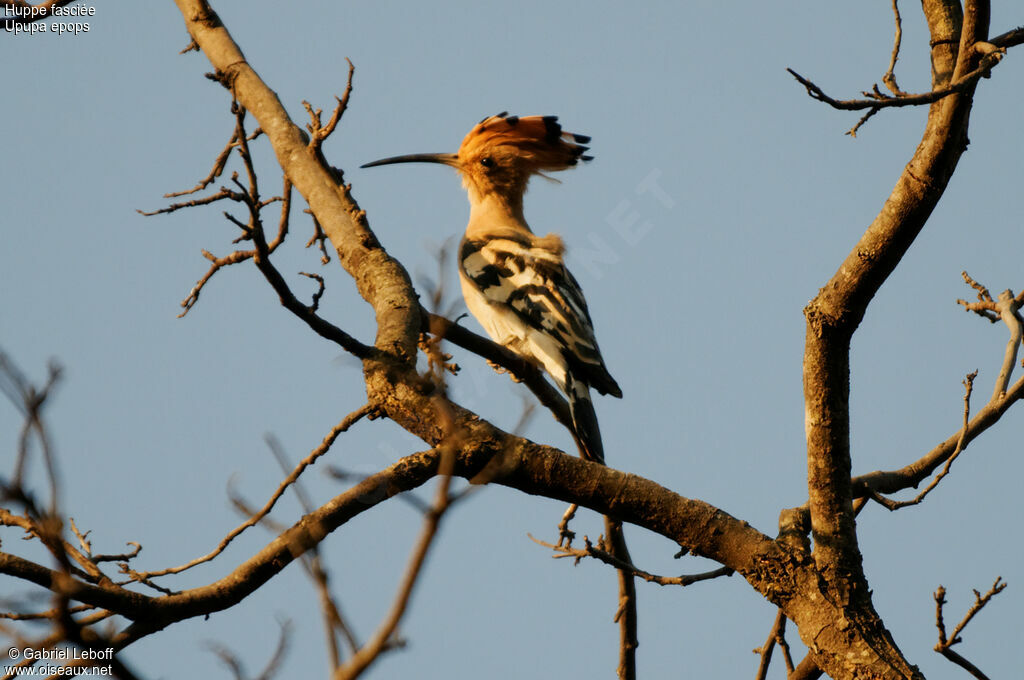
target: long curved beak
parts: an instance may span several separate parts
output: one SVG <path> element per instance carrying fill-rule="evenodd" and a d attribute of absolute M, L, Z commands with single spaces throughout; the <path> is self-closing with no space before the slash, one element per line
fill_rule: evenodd
<path fill-rule="evenodd" d="M 413 154 L 390 157 L 364 164 L 360 168 L 366 168 L 390 164 L 420 162 L 444 164 L 451 166 L 456 166 L 458 159 L 458 155 L 449 153 L 427 153 L 423 154 Z"/>

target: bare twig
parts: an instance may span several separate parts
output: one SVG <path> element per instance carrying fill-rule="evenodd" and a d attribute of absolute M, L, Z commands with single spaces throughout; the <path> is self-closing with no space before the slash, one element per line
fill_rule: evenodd
<path fill-rule="evenodd" d="M 279 222 L 278 233 L 274 240 L 268 244 L 268 251 L 273 252 L 285 239 L 287 235 L 289 227 L 292 190 L 293 186 L 289 178 L 286 175 L 283 179 L 283 185 L 281 197 L 276 197 L 264 202 L 260 207 L 262 207 L 276 200 L 280 200 L 282 204 Z"/>
<path fill-rule="evenodd" d="M 247 187 L 240 182 L 236 172 L 230 178 L 239 190 L 231 190 L 224 187 L 217 193 L 207 197 L 173 205 L 153 212 L 140 212 L 145 215 L 154 215 L 207 204 L 226 199 L 245 204 L 249 214 L 248 224 L 227 213 L 223 215 L 243 232 L 236 241 L 251 240 L 255 247 L 251 250 L 238 250 L 224 257 L 218 257 L 205 250 L 201 252 L 211 263 L 210 268 L 191 290 L 181 305 L 184 309 L 179 317 L 186 315 L 198 301 L 201 292 L 212 277 L 222 268 L 251 259 L 277 293 L 282 305 L 301 319 L 315 332 L 363 360 L 373 353 L 373 349 L 362 343 L 316 314 L 322 289 L 314 298 L 313 304 L 308 306 L 299 301 L 292 292 L 284 278 L 269 260 L 269 256 L 282 243 L 287 236 L 292 187 L 291 181 L 285 176 L 281 198 L 260 199 L 257 177 L 247 142 L 256 136 L 247 136 L 245 130 L 245 108 L 233 101 L 231 110 L 236 119 L 236 131 L 225 152 L 236 147 L 248 179 Z M 260 213 L 263 208 L 279 199 L 282 205 L 277 236 L 269 244 L 265 237 Z M 213 171 L 223 171 L 221 157 Z M 326 251 L 321 241 L 321 248 L 326 259 Z"/>
<path fill-rule="evenodd" d="M 859 497 L 869 496 L 871 491 L 883 493 L 894 493 L 901 490 L 914 487 L 941 465 L 952 455 L 960 441 L 963 431 L 959 430 L 955 434 L 935 447 L 925 455 L 900 469 L 888 471 L 877 471 L 857 476 L 851 480 L 854 494 Z M 1004 397 L 983 407 L 970 421 L 961 450 L 981 434 L 993 426 L 1012 405 L 1024 398 L 1024 377 L 1020 377 L 1007 391 Z"/>
<path fill-rule="evenodd" d="M 414 549 L 390 611 L 369 641 L 355 653 L 349 661 L 335 671 L 332 676 L 333 680 L 353 680 L 363 673 L 393 642 L 393 636 L 407 608 L 413 590 L 418 579 L 429 550 L 434 541 L 442 517 L 450 507 L 452 500 L 449 494 L 452 467 L 454 463 L 454 452 L 442 447 L 438 485 L 433 505 L 426 514 L 420 536 Z"/>
<path fill-rule="evenodd" d="M 1000 294 L 998 300 L 994 300 L 987 288 L 973 279 L 964 271 L 962 275 L 966 283 L 978 292 L 978 301 L 971 303 L 961 299 L 956 301 L 968 311 L 972 311 L 993 323 L 1002 320 L 1010 330 L 1010 338 L 1007 345 L 1002 366 L 994 387 L 992 402 L 1006 397 L 1007 387 L 1016 363 L 1017 352 L 1024 335 L 1024 321 L 1018 313 L 1024 301 L 1024 291 L 1016 297 L 1009 288 Z"/>
<path fill-rule="evenodd" d="M 791 69 L 786 69 L 807 91 L 809 96 L 838 110 L 861 110 L 875 108 L 891 108 L 931 104 L 952 94 L 965 91 L 999 62 L 1005 53 L 1005 49 L 992 46 L 992 50 L 985 54 L 977 68 L 947 86 L 930 92 L 893 97 L 883 94 L 875 88 L 873 92 L 864 92 L 866 99 L 837 100 L 826 94 L 820 87 Z"/>
<path fill-rule="evenodd" d="M 59 480 L 47 430 L 41 413 L 62 375 L 62 368 L 55 362 L 50 362 L 46 381 L 41 388 L 31 384 L 10 358 L 0 350 L 0 390 L 22 414 L 24 419 L 18 438 L 18 448 L 13 471 L 9 482 L 0 483 L 0 497 L 14 497 L 26 506 L 35 517 L 41 514 L 23 487 L 24 476 L 33 435 L 38 443 L 50 487 L 49 518 L 56 518 L 59 495 Z"/>
<path fill-rule="evenodd" d="M 198 301 L 201 293 L 207 283 L 221 268 L 251 259 L 256 252 L 252 250 L 242 251 L 235 251 L 225 257 L 218 257 L 202 248 L 202 255 L 212 263 L 209 269 L 197 282 L 190 291 L 188 296 L 179 304 L 183 309 L 178 318 L 184 317 Z"/>
<path fill-rule="evenodd" d="M 902 32 L 902 25 L 900 13 L 898 6 L 898 0 L 892 0 L 892 7 L 894 15 L 895 25 L 895 32 L 894 43 L 888 68 L 882 79 L 887 88 L 896 96 L 907 96 L 907 93 L 901 90 L 898 86 L 895 78 L 894 71 L 898 58 L 901 44 Z"/>
<path fill-rule="evenodd" d="M 574 503 L 569 505 L 564 513 L 562 518 L 558 525 L 559 538 L 558 539 L 557 547 L 571 548 L 572 542 L 575 537 L 575 533 L 568 527 L 575 515 L 578 509 L 578 505 Z"/>
<path fill-rule="evenodd" d="M 758 670 L 755 676 L 755 680 L 765 680 L 772 657 L 774 648 L 777 643 L 783 651 L 785 665 L 788 673 L 792 673 L 794 669 L 791 657 L 789 653 L 789 646 L 785 639 L 785 631 L 787 619 L 780 608 L 767 639 L 762 647 L 754 649 L 753 652 L 761 657 Z"/>
<path fill-rule="evenodd" d="M 327 237 L 317 219 L 310 210 L 306 209 L 305 212 L 311 215 L 314 228 L 314 233 L 304 246 L 307 248 L 311 247 L 316 242 L 321 253 L 321 263 L 325 265 L 330 262 L 331 259 L 326 246 Z"/>
<path fill-rule="evenodd" d="M 888 507 L 893 502 L 880 500 L 879 494 L 896 492 L 908 488 L 915 487 L 943 463 L 949 464 L 951 458 L 960 453 L 979 435 L 997 422 L 1012 405 L 1024 397 L 1024 377 L 1018 378 L 1014 385 L 1009 385 L 1024 329 L 1019 310 L 1024 303 L 1024 291 L 1016 296 L 1009 290 L 1004 291 L 996 301 L 987 288 L 963 272 L 964 281 L 977 293 L 977 302 L 957 301 L 963 307 L 994 323 L 1002 319 L 1010 330 L 1010 338 L 1007 344 L 1000 373 L 995 383 L 990 401 L 956 434 L 937 446 L 921 458 L 896 471 L 875 471 L 852 479 L 854 493 L 860 497 L 870 497 Z M 935 486 L 934 480 L 926 492 Z M 944 471 L 937 479 L 945 475 Z"/>
<path fill-rule="evenodd" d="M 733 570 L 725 567 L 701 573 L 671 577 L 658 575 L 648 572 L 620 559 L 607 550 L 602 540 L 596 547 L 585 535 L 584 539 L 585 547 L 578 549 L 542 541 L 530 535 L 531 540 L 540 545 L 553 551 L 555 558 L 573 558 L 577 561 L 583 558 L 590 557 L 621 570 L 627 571 L 633 575 L 651 583 L 655 583 L 662 586 L 675 585 L 684 587 L 699 582 L 733 574 Z"/>
<path fill-rule="evenodd" d="M 223 173 L 232 150 L 239 146 L 237 123 L 229 141 L 218 155 L 210 172 L 205 178 L 201 180 L 191 189 L 164 194 L 164 198 L 174 198 L 199 192 L 208 186 Z M 262 133 L 261 128 L 256 128 L 252 134 L 247 137 L 248 141 L 252 141 Z M 198 45 L 193 41 L 183 52 L 191 50 L 198 50 Z M 146 215 L 157 214 L 161 212 L 171 212 L 166 209 L 152 213 L 142 213 Z"/>
<path fill-rule="evenodd" d="M 336 633 L 341 632 L 353 654 L 358 649 L 359 645 L 350 627 L 342 615 L 340 607 L 330 590 L 328 574 L 324 566 L 318 546 L 314 546 L 310 551 L 302 555 L 301 562 L 315 589 L 319 598 L 323 615 L 331 670 L 337 669 L 341 663 L 341 656 L 338 647 Z M 274 437 L 268 436 L 266 441 L 284 473 L 288 474 L 292 466 L 279 442 Z M 315 508 L 300 480 L 296 479 L 295 483 L 291 487 L 306 514 L 313 512 Z M 271 530 L 279 534 L 284 527 L 275 527 Z M 254 514 L 249 510 L 247 514 Z"/>
<path fill-rule="evenodd" d="M 973 389 L 973 383 L 979 372 L 975 371 L 966 376 L 962 383 L 965 387 L 963 417 L 961 433 L 954 450 L 947 460 L 943 468 L 921 492 L 912 499 L 904 501 L 895 501 L 887 498 L 875 491 L 870 492 L 871 498 L 891 511 L 918 504 L 930 493 L 949 472 L 953 462 L 963 451 L 970 421 L 970 399 Z"/>
<path fill-rule="evenodd" d="M 637 676 L 636 671 L 636 650 L 639 645 L 638 634 L 638 615 L 635 578 L 635 566 L 631 570 L 632 560 L 624 535 L 622 522 L 608 515 L 604 515 L 605 535 L 605 546 L 612 557 L 623 564 L 616 571 L 618 586 L 618 607 L 613 620 L 619 624 L 620 638 L 619 662 L 617 670 L 619 680 L 635 680 Z"/>
<path fill-rule="evenodd" d="M 868 112 L 864 114 L 852 128 L 845 133 L 851 137 L 856 138 L 858 130 L 872 117 L 881 109 L 876 108 L 868 109 Z"/>
<path fill-rule="evenodd" d="M 314 110 L 307 100 L 302 102 L 311 119 L 311 123 L 306 125 L 311 137 L 310 138 L 309 147 L 318 152 L 324 142 L 334 131 L 344 113 L 347 108 L 353 85 L 353 77 L 355 68 L 351 60 L 346 57 L 346 61 L 349 65 L 346 87 L 341 98 L 335 97 L 336 105 L 329 120 L 326 125 L 321 126 L 321 118 L 322 110 L 318 109 Z"/>
<path fill-rule="evenodd" d="M 935 651 L 941 654 L 949 660 L 963 668 L 979 680 L 988 680 L 987 676 L 979 669 L 962 656 L 950 649 L 954 645 L 962 641 L 960 635 L 971 619 L 996 596 L 1005 589 L 1006 583 L 1002 581 L 1001 577 L 997 577 L 991 588 L 983 595 L 974 589 L 975 601 L 964 616 L 951 633 L 947 636 L 943 615 L 943 608 L 946 603 L 945 597 L 946 591 L 941 584 L 934 594 L 936 605 L 936 626 L 938 630 L 938 643 L 934 646 Z"/>
<path fill-rule="evenodd" d="M 275 650 L 262 671 L 254 680 L 269 680 L 276 675 L 287 652 L 290 639 L 291 627 L 290 621 L 279 621 L 280 632 Z M 218 657 L 231 672 L 235 680 L 248 680 L 242 661 L 227 647 L 217 643 L 208 643 L 207 647 Z"/>
<path fill-rule="evenodd" d="M 179 566 L 165 569 L 145 572 L 133 572 L 122 569 L 131 576 L 130 581 L 138 581 L 166 575 L 179 573 L 215 558 L 241 533 L 260 522 L 269 513 L 286 490 L 297 480 L 304 470 L 329 451 L 334 442 L 340 434 L 346 431 L 354 424 L 374 410 L 372 405 L 366 404 L 344 418 L 324 437 L 323 441 L 304 458 L 281 483 L 276 490 L 261 509 L 226 535 L 214 550 Z"/>
<path fill-rule="evenodd" d="M 140 214 L 147 217 L 162 214 L 167 214 L 175 212 L 182 209 L 212 204 L 217 201 L 227 199 L 241 201 L 241 195 L 226 188 L 222 187 L 217 193 L 201 198 L 179 203 L 174 203 L 167 207 L 151 211 L 135 210 Z M 169 196 L 175 194 L 166 194 Z"/>
<path fill-rule="evenodd" d="M 838 100 L 828 95 L 817 85 L 792 69 L 786 69 L 806 89 L 809 96 L 838 110 L 869 110 L 847 133 L 855 137 L 858 129 L 873 115 L 883 108 L 929 105 L 950 95 L 968 90 L 981 78 L 987 76 L 1005 53 L 1005 48 L 989 43 L 976 43 L 974 48 L 984 53 L 977 68 L 944 87 L 924 93 L 908 94 L 899 90 L 892 75 L 898 53 L 901 31 L 897 9 L 897 33 L 889 70 L 883 80 L 890 89 L 894 91 L 895 96 L 886 95 L 879 90 L 876 84 L 870 92 L 863 92 L 865 99 Z"/>
<path fill-rule="evenodd" d="M 320 301 L 325 291 L 325 282 L 323 277 L 319 274 L 304 272 L 299 272 L 300 275 L 305 276 L 318 282 L 318 288 L 317 292 L 313 294 L 311 303 L 308 308 L 312 313 L 318 311 Z"/>

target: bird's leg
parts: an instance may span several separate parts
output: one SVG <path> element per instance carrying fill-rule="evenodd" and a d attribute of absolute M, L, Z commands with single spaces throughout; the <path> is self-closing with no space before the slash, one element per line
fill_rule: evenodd
<path fill-rule="evenodd" d="M 456 376 L 461 368 L 452 360 L 454 356 L 441 350 L 440 337 L 421 333 L 418 340 L 418 347 L 426 353 L 431 371 L 435 369 L 442 374 L 446 371 Z"/>
<path fill-rule="evenodd" d="M 571 504 L 565 512 L 558 526 L 559 534 L 558 547 L 563 547 L 567 548 L 571 547 L 571 542 L 575 537 L 575 533 L 569 529 L 569 524 L 574 517 L 578 508 L 578 504 Z"/>
<path fill-rule="evenodd" d="M 518 383 L 523 381 L 512 371 L 491 360 L 487 360 L 488 365 L 498 374 L 505 374 L 507 373 L 512 381 Z"/>

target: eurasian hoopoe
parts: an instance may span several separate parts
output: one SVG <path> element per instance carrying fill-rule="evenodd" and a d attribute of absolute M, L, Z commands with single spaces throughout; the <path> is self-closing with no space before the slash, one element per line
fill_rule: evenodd
<path fill-rule="evenodd" d="M 566 395 L 583 457 L 603 462 L 603 450 L 597 418 L 590 398 L 590 386 L 602 394 L 622 397 L 621 390 L 604 365 L 582 291 L 563 261 L 564 245 L 558 235 L 536 236 L 530 229 L 523 214 L 523 197 L 531 175 L 567 169 L 593 157 L 584 154 L 589 137 L 563 131 L 555 116 L 516 117 L 503 113 L 483 119 L 468 133 L 456 154 L 416 154 L 381 159 L 361 167 L 410 162 L 442 163 L 458 169 L 468 193 L 471 209 L 469 223 L 459 249 L 460 281 L 467 307 L 494 341 L 542 366 Z"/>

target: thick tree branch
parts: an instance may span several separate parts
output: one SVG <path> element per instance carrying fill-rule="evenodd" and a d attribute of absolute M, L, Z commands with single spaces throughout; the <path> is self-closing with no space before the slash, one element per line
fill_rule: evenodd
<path fill-rule="evenodd" d="M 882 210 L 832 278 L 806 308 L 807 328 L 804 364 L 804 386 L 807 422 L 810 507 L 816 559 L 823 568 L 833 567 L 859 576 L 860 567 L 851 505 L 849 443 L 849 343 L 869 303 L 919 233 L 949 181 L 963 148 L 971 99 L 967 94 L 953 94 L 932 105 L 923 139 Z M 926 1 L 925 8 L 931 29 L 937 71 L 952 71 L 947 42 L 959 35 L 959 27 L 944 20 L 948 18 Z"/>
<path fill-rule="evenodd" d="M 649 480 L 588 462 L 504 433 L 450 403 L 455 431 L 459 433 L 453 473 L 473 481 L 485 480 L 525 492 L 583 505 L 608 516 L 658 532 L 696 555 L 710 558 L 738 572 L 759 592 L 782 609 L 801 630 L 816 631 L 817 657 L 837 678 L 851 672 L 844 660 L 852 653 L 861 672 L 884 677 L 894 660 L 873 655 L 871 629 L 856 620 L 848 620 L 840 638 L 830 632 L 837 621 L 848 615 L 848 610 L 823 592 L 821 579 L 812 559 L 800 549 L 769 538 L 748 525 L 701 501 L 684 498 Z M 317 545 L 333 531 L 361 513 L 402 492 L 421 485 L 438 474 L 440 454 L 435 449 L 405 458 L 364 480 L 306 516 L 225 577 L 209 585 L 161 597 L 148 597 L 117 586 L 100 586 L 76 581 L 71 584 L 61 574 L 8 553 L 0 553 L 0 571 L 55 591 L 66 591 L 72 600 L 108 609 L 135 621 L 112 641 L 118 649 L 178 621 L 229 608 L 254 592 L 297 557 Z M 391 388 L 408 396 L 410 412 L 431 410 L 434 398 L 418 393 L 419 378 L 413 373 L 405 380 L 392 375 Z M 406 422 L 430 436 L 433 421 L 426 419 Z M 376 384 L 376 373 L 371 373 L 371 390 Z"/>
<path fill-rule="evenodd" d="M 891 672 L 919 678 L 920 674 L 904 660 L 874 612 L 862 567 L 855 526 L 851 480 L 849 400 L 850 342 L 870 302 L 920 232 L 945 189 L 966 146 L 966 135 L 975 80 L 968 83 L 964 78 L 978 67 L 982 55 L 975 48 L 987 35 L 987 3 L 967 3 L 967 20 L 961 21 L 956 3 L 924 0 L 923 7 L 932 37 L 933 91 L 944 95 L 932 103 L 922 140 L 881 211 L 831 279 L 805 309 L 807 324 L 803 372 L 807 442 L 809 504 L 815 560 L 833 599 L 848 606 L 850 615 L 860 619 L 876 642 L 874 649 L 891 662 Z M 821 644 L 821 634 L 800 626 L 801 637 L 811 650 Z M 827 660 L 816 654 L 818 665 L 831 674 Z"/>
<path fill-rule="evenodd" d="M 575 500 L 602 513 L 609 513 L 666 535 L 698 554 L 723 562 L 766 587 L 772 571 L 791 559 L 770 539 L 743 523 L 702 502 L 684 498 L 648 480 L 583 461 L 497 431 L 481 421 L 457 422 L 464 445 L 455 453 L 453 474 L 474 480 L 495 460 L 500 464 L 493 481 L 529 493 L 565 500 Z M 364 480 L 305 517 L 224 578 L 212 584 L 161 597 L 150 597 L 113 585 L 100 586 L 82 582 L 68 584 L 60 573 L 7 553 L 0 553 L 0 571 L 54 591 L 66 591 L 76 601 L 102 607 L 138 622 L 137 629 L 154 631 L 176 621 L 228 608 L 248 596 L 298 556 L 323 540 L 328 534 L 365 511 L 399 493 L 421 485 L 438 474 L 440 454 L 433 450 L 411 456 Z"/>

